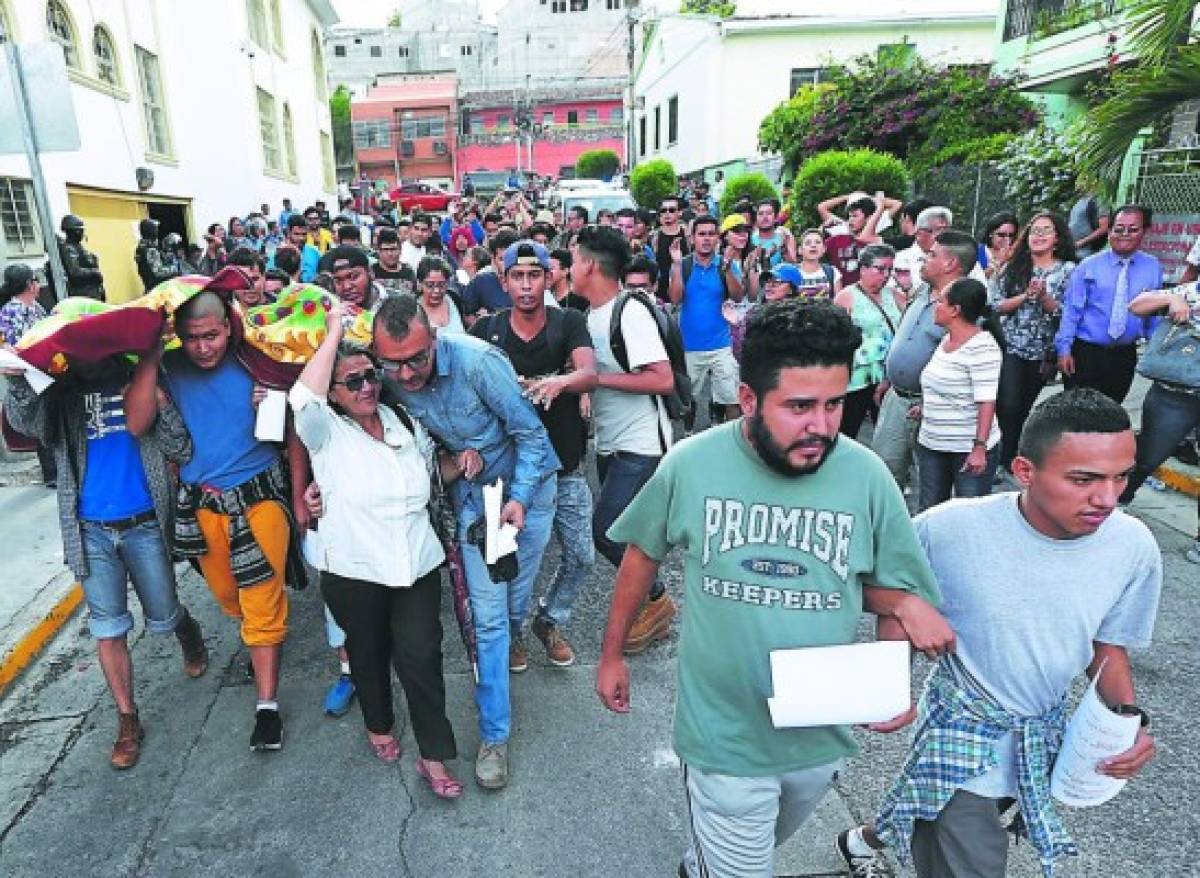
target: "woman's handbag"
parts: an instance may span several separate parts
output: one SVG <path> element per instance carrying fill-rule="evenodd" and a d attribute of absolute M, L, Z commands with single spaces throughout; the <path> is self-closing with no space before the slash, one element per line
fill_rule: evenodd
<path fill-rule="evenodd" d="M 1178 324 L 1164 319 L 1153 334 L 1146 347 L 1137 369 L 1140 374 L 1152 380 L 1190 388 L 1200 388 L 1200 330 L 1192 323 Z"/>
<path fill-rule="evenodd" d="M 32 452 L 37 450 L 38 446 L 37 440 L 16 431 L 11 425 L 6 414 L 0 408 L 0 431 L 3 435 L 4 442 L 9 452 L 15 453 L 22 452 Z"/>

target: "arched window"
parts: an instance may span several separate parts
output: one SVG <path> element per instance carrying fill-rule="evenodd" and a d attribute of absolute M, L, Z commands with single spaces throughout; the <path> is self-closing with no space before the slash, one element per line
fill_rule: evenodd
<path fill-rule="evenodd" d="M 282 122 L 287 173 L 293 177 L 297 176 L 297 163 L 293 117 L 289 104 L 283 103 Z"/>
<path fill-rule="evenodd" d="M 58 0 L 49 0 L 46 7 L 46 22 L 47 34 L 52 41 L 57 43 L 62 47 L 66 64 L 70 68 L 80 70 L 80 56 L 76 31 L 70 16 L 65 6 Z"/>
<path fill-rule="evenodd" d="M 121 87 L 121 77 L 117 53 L 113 39 L 109 31 L 102 25 L 97 25 L 94 30 L 93 43 L 93 53 L 96 64 L 97 78 L 111 86 L 116 87 Z"/>
<path fill-rule="evenodd" d="M 326 71 L 322 48 L 321 39 L 316 30 L 313 30 L 311 36 L 312 65 L 314 73 L 316 98 L 320 101 L 328 100 L 326 77 Z"/>

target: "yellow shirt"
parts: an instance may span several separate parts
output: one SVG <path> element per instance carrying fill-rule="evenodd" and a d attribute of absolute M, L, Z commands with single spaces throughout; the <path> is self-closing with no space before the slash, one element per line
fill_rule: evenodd
<path fill-rule="evenodd" d="M 320 253 L 323 254 L 328 251 L 333 244 L 332 234 L 328 229 L 320 228 L 317 233 L 308 232 L 308 243 L 317 248 Z"/>

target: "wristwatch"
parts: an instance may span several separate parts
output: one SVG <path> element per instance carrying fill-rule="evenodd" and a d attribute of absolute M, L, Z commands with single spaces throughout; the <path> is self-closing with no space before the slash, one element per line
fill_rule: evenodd
<path fill-rule="evenodd" d="M 974 447 L 981 447 L 986 449 L 987 445 L 986 440 L 976 438 L 973 440 L 972 445 Z"/>
<path fill-rule="evenodd" d="M 1135 704 L 1128 703 L 1116 705 L 1112 709 L 1115 714 L 1125 716 L 1136 716 L 1140 717 L 1140 726 L 1143 728 L 1149 728 L 1150 724 L 1150 717 L 1144 710 Z"/>

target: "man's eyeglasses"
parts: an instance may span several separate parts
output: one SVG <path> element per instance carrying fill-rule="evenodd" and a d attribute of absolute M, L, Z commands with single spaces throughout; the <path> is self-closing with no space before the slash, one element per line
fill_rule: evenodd
<path fill-rule="evenodd" d="M 863 268 L 870 268 L 884 274 L 891 274 L 894 268 L 892 264 L 875 264 L 871 265 L 864 265 Z"/>
<path fill-rule="evenodd" d="M 432 356 L 432 351 L 428 349 L 408 358 L 399 360 L 379 359 L 380 365 L 384 372 L 397 373 L 406 367 L 414 372 L 428 366 Z"/>
<path fill-rule="evenodd" d="M 1142 227 L 1139 225 L 1130 226 L 1116 225 L 1111 228 L 1111 234 L 1117 236 L 1130 236 L 1138 234 L 1142 232 Z"/>
<path fill-rule="evenodd" d="M 438 282 L 426 280 L 422 282 L 423 287 L 431 291 L 445 291 L 448 287 L 448 282 Z"/>
<path fill-rule="evenodd" d="M 353 373 L 349 375 L 342 381 L 333 381 L 333 385 L 340 385 L 345 386 L 350 392 L 357 392 L 361 390 L 365 384 L 378 385 L 383 378 L 378 369 L 372 368 L 358 373 Z"/>

